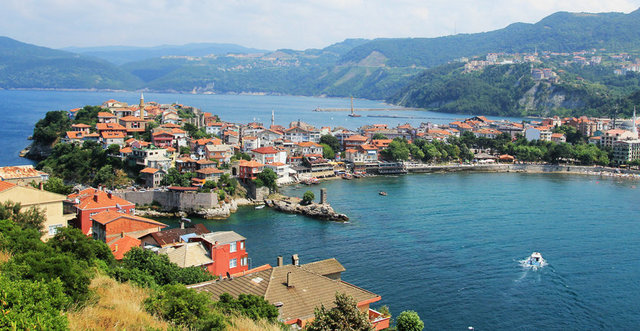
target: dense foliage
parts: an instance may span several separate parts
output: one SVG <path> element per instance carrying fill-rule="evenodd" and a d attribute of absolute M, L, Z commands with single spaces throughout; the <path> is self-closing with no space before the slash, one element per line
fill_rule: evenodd
<path fill-rule="evenodd" d="M 0 277 L 0 329 L 9 330 L 68 330 L 68 322 L 66 316 L 62 315 L 61 311 L 69 305 L 69 297 L 64 294 L 63 289 L 63 285 L 60 280 L 47 281 L 10 280 L 4 277 Z"/>
<path fill-rule="evenodd" d="M 163 178 L 160 184 L 163 186 L 176 186 L 187 187 L 191 186 L 191 178 L 195 178 L 195 173 L 191 172 L 181 173 L 175 168 L 170 168 L 167 173 Z"/>
<path fill-rule="evenodd" d="M 312 331 L 339 330 L 372 330 L 372 326 L 367 315 L 358 309 L 356 301 L 351 297 L 342 293 L 336 293 L 336 298 L 334 302 L 336 307 L 327 310 L 324 306 L 315 309 L 315 318 L 312 322 L 308 324 L 305 330 Z"/>
<path fill-rule="evenodd" d="M 9 200 L 0 203 L 0 219 L 5 220 L 10 220 L 21 227 L 26 228 L 34 229 L 41 232 L 44 228 L 45 217 L 42 211 L 35 207 L 23 209 L 20 203 L 15 203 Z"/>
<path fill-rule="evenodd" d="M 262 172 L 257 175 L 256 184 L 258 187 L 263 186 L 267 187 L 271 190 L 270 191 L 274 192 L 277 190 L 277 186 L 276 181 L 278 177 L 278 175 L 270 168 L 265 168 Z"/>
<path fill-rule="evenodd" d="M 176 326 L 188 328 L 190 330 L 224 330 L 225 326 L 224 317 L 218 312 L 212 309 L 214 304 L 206 293 L 199 293 L 192 289 L 188 289 L 183 285 L 165 285 L 153 293 L 154 294 L 145 301 L 145 309 L 151 313 L 165 320 L 169 321 Z"/>
<path fill-rule="evenodd" d="M 215 302 L 214 307 L 218 310 L 228 315 L 238 314 L 246 316 L 254 320 L 264 319 L 276 323 L 279 313 L 277 308 L 262 297 L 254 295 L 240 294 L 237 299 L 227 293 L 223 293 L 220 297 L 218 302 Z"/>
<path fill-rule="evenodd" d="M 72 121 L 69 117 L 67 111 L 50 111 L 46 113 L 45 117 L 37 122 L 34 128 L 32 139 L 33 138 L 34 142 L 45 145 L 50 145 L 56 141 L 63 133 L 71 129 Z"/>
<path fill-rule="evenodd" d="M 94 142 L 85 141 L 81 146 L 73 144 L 61 143 L 55 145 L 50 155 L 45 159 L 38 163 L 37 168 L 44 169 L 50 174 L 61 178 L 65 181 L 90 185 L 103 185 L 109 187 L 114 187 L 127 185 L 130 181 L 125 171 L 126 165 L 120 158 L 110 155 L 108 150 L 103 149 L 100 145 Z"/>
<path fill-rule="evenodd" d="M 313 192 L 309 190 L 305 192 L 304 193 L 302 197 L 302 203 L 305 204 L 310 204 L 315 198 L 315 196 Z"/>
<path fill-rule="evenodd" d="M 424 328 L 424 322 L 420 318 L 418 314 L 414 311 L 404 311 L 396 318 L 396 329 L 399 331 L 422 331 Z"/>

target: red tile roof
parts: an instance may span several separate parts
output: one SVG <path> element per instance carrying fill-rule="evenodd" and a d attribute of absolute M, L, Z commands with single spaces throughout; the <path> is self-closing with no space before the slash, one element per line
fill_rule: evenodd
<path fill-rule="evenodd" d="M 119 121 L 128 122 L 144 122 L 146 121 L 138 117 L 134 116 L 125 116 L 120 118 Z"/>
<path fill-rule="evenodd" d="M 239 163 L 239 166 L 242 167 L 246 167 L 255 168 L 262 167 L 265 165 L 261 163 L 254 160 L 249 161 L 243 160 L 242 159 Z"/>
<path fill-rule="evenodd" d="M 344 141 L 356 141 L 358 142 L 363 141 L 361 142 L 367 141 L 367 138 L 361 135 L 352 135 L 352 136 L 345 138 Z"/>
<path fill-rule="evenodd" d="M 160 171 L 160 169 L 152 168 L 148 167 L 143 169 L 139 172 L 142 173 L 154 174 L 159 171 Z"/>
<path fill-rule="evenodd" d="M 137 239 L 133 238 L 129 236 L 125 236 L 117 239 L 111 242 L 109 246 L 116 260 L 121 260 L 127 252 L 131 250 L 134 247 L 141 247 L 141 241 Z"/>
<path fill-rule="evenodd" d="M 163 227 L 167 227 L 167 225 L 163 223 L 156 221 L 152 219 L 142 217 L 114 211 L 103 211 L 91 217 L 91 219 L 101 224 L 105 225 L 119 219 L 126 219 L 134 221 L 149 223 L 155 225 Z"/>
<path fill-rule="evenodd" d="M 113 194 L 112 193 L 110 198 L 108 193 L 94 188 L 89 188 L 76 193 L 68 195 L 68 198 L 73 201 L 76 197 L 79 201 L 75 206 L 79 209 L 84 210 L 114 207 L 117 205 L 124 206 L 136 206 L 132 203 Z"/>
<path fill-rule="evenodd" d="M 278 153 L 278 150 L 271 146 L 267 146 L 269 147 L 263 147 L 251 150 L 254 152 L 260 154 L 274 154 Z"/>
<path fill-rule="evenodd" d="M 8 182 L 4 181 L 0 181 L 0 192 L 2 192 L 6 190 L 10 189 L 18 185 Z"/>
<path fill-rule="evenodd" d="M 112 118 L 110 117 L 115 117 L 117 116 L 113 114 L 108 112 L 99 112 L 98 115 L 98 117 L 107 117 Z"/>

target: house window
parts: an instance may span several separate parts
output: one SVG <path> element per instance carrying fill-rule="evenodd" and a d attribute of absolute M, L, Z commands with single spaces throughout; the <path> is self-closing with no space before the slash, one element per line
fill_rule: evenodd
<path fill-rule="evenodd" d="M 237 266 L 237 259 L 231 259 L 229 262 L 229 267 L 230 269 L 238 267 Z"/>
<path fill-rule="evenodd" d="M 231 244 L 230 242 L 230 253 L 232 253 L 237 251 L 236 242 L 232 242 Z"/>
<path fill-rule="evenodd" d="M 244 250 L 244 241 L 241 241 L 240 244 L 240 249 L 243 250 Z"/>
<path fill-rule="evenodd" d="M 57 224 L 53 225 L 50 225 L 48 228 L 48 234 L 51 235 L 55 235 L 57 233 L 57 229 L 63 226 L 62 224 Z"/>
<path fill-rule="evenodd" d="M 247 264 L 247 259 L 248 259 L 247 257 L 243 257 L 241 260 L 241 266 L 246 266 Z"/>

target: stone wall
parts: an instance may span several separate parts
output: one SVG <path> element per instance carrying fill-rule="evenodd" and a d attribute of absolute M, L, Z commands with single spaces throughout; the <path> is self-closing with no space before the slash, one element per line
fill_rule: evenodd
<path fill-rule="evenodd" d="M 602 173 L 615 174 L 638 174 L 640 172 L 636 170 L 623 169 L 595 166 L 562 165 L 540 164 L 480 164 L 478 165 L 448 165 L 432 166 L 426 165 L 418 167 L 409 167 L 408 170 L 411 173 L 447 172 L 473 171 L 474 172 L 515 172 L 538 173 L 556 173 L 579 174 L 598 174 Z"/>
<path fill-rule="evenodd" d="M 163 191 L 148 191 L 144 192 L 134 191 L 129 191 L 125 192 L 119 192 L 115 194 L 138 205 L 150 205 L 155 201 L 160 204 L 162 211 L 169 211 L 178 210 L 186 212 L 192 212 L 197 210 L 214 208 L 218 207 L 218 199 L 216 194 L 212 193 L 181 192 Z"/>

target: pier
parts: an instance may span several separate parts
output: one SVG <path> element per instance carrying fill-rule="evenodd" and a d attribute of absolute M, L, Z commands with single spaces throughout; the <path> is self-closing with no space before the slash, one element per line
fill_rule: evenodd
<path fill-rule="evenodd" d="M 353 111 L 419 111 L 424 109 L 416 108 L 354 108 Z M 317 108 L 312 111 L 319 112 L 349 112 L 353 110 L 350 108 Z"/>

